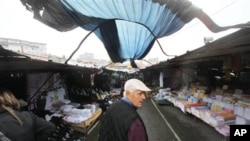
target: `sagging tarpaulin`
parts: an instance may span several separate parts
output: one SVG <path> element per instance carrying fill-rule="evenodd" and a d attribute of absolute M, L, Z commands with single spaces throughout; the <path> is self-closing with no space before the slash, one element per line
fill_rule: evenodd
<path fill-rule="evenodd" d="M 241 24 L 225 27 L 221 27 L 214 23 L 207 14 L 187 0 L 21 0 L 28 10 L 34 13 L 34 18 L 51 27 L 59 31 L 64 32 L 72 30 L 77 27 L 81 27 L 86 30 L 93 31 L 96 35 L 103 43 L 110 57 L 113 62 L 123 62 L 127 60 L 139 60 L 145 57 L 148 53 L 157 39 L 162 37 L 171 35 L 179 30 L 187 23 L 196 18 L 202 21 L 207 27 L 207 28 L 213 32 L 218 32 L 226 30 L 230 28 L 236 28 L 249 27 L 249 24 Z"/>

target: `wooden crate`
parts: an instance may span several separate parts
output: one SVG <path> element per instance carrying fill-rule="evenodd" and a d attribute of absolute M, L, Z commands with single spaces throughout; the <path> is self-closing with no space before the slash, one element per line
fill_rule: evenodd
<path fill-rule="evenodd" d="M 102 113 L 102 109 L 100 108 L 94 113 L 93 114 L 89 119 L 85 120 L 80 123 L 76 124 L 71 124 L 71 128 L 77 131 L 81 132 L 85 134 L 87 134 L 88 131 L 94 124 L 100 116 Z"/>

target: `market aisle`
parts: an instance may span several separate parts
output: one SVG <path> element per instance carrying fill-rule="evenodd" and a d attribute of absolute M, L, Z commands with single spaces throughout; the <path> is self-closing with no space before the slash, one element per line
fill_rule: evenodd
<path fill-rule="evenodd" d="M 142 108 L 137 110 L 139 111 L 138 112 L 141 116 L 145 124 L 147 130 L 149 141 L 179 141 L 177 136 L 177 139 L 175 135 L 171 130 L 171 127 L 168 126 L 164 120 L 164 116 L 163 118 L 160 113 L 157 110 L 153 102 L 149 99 L 147 99 L 144 103 Z"/>

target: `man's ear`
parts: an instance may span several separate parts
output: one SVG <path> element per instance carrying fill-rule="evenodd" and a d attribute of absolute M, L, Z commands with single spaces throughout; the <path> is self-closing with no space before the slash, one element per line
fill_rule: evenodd
<path fill-rule="evenodd" d="M 127 97 L 131 94 L 130 92 L 126 90 L 125 92 L 124 90 L 124 96 Z"/>

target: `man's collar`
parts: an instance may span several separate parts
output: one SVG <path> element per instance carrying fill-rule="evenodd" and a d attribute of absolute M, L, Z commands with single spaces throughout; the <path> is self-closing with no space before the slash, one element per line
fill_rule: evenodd
<path fill-rule="evenodd" d="M 121 100 L 127 103 L 131 106 L 135 108 L 136 109 L 137 109 L 127 97 L 123 97 Z"/>

